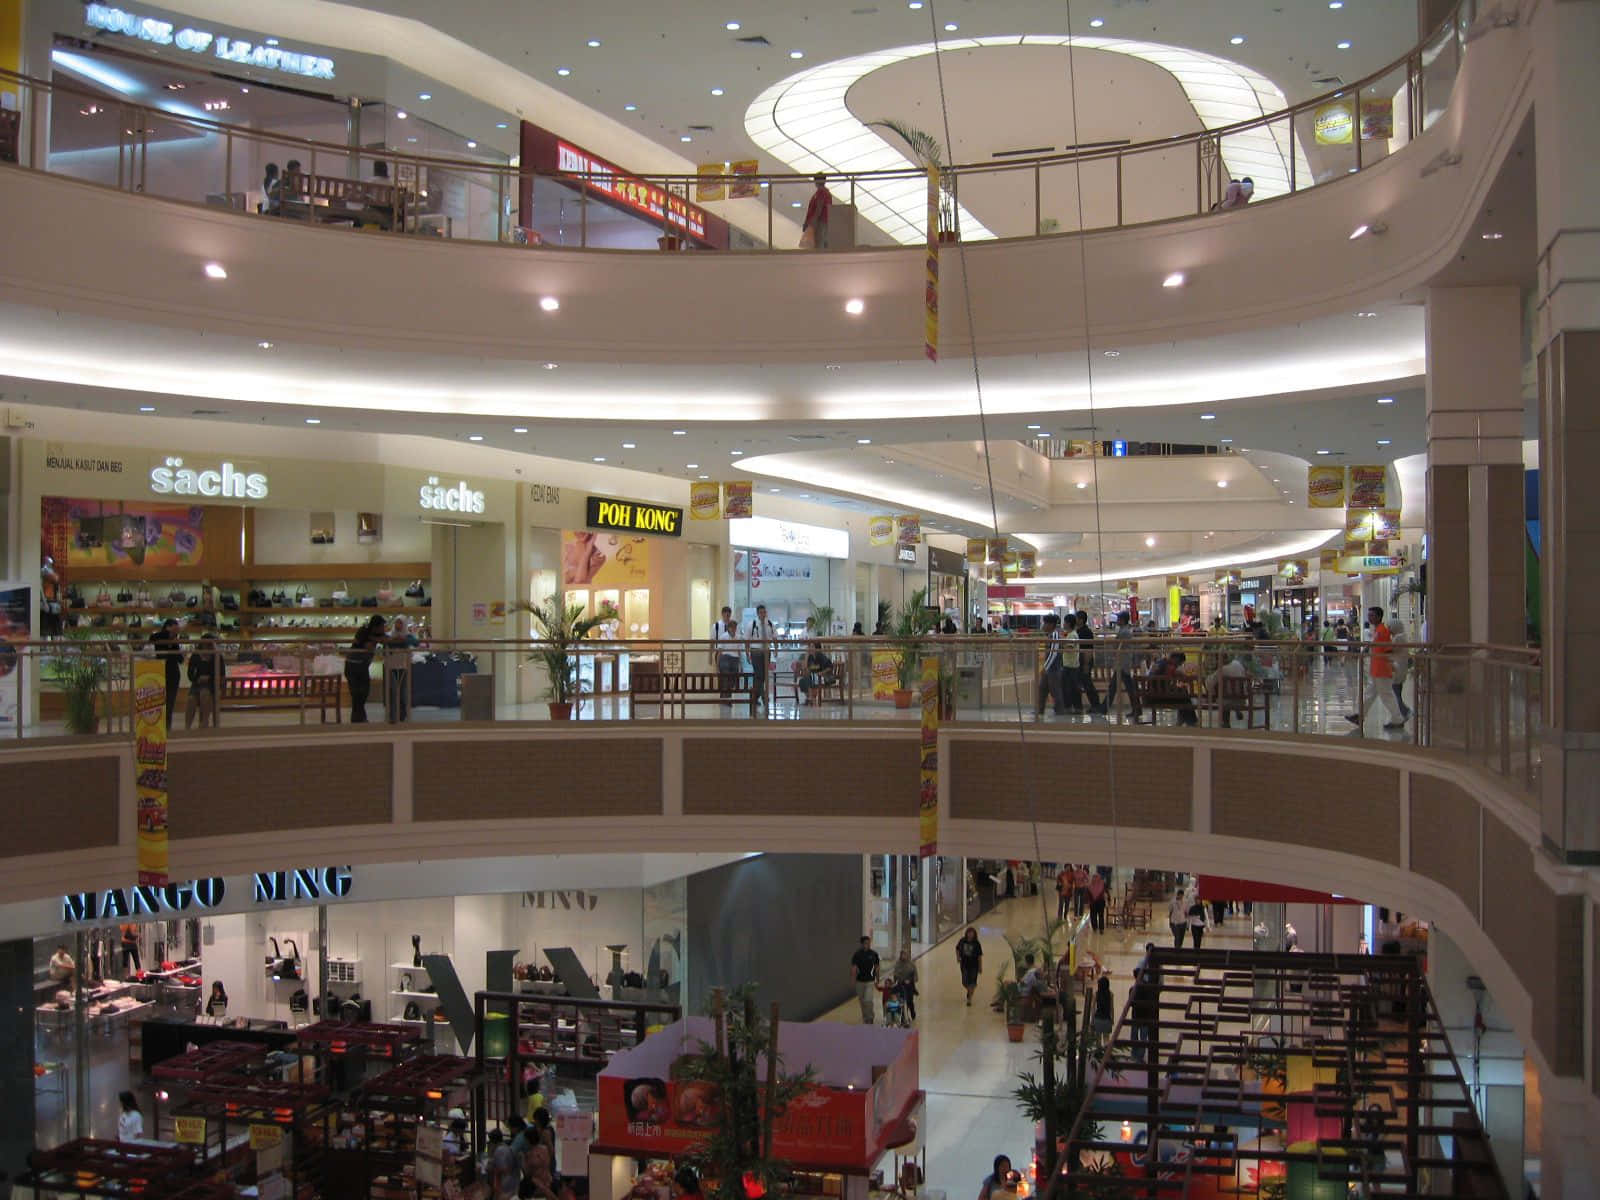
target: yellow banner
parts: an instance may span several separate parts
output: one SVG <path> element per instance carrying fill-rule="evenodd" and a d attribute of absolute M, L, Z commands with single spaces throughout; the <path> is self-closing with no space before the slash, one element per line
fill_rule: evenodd
<path fill-rule="evenodd" d="M 1352 140 L 1354 121 L 1351 100 L 1345 99 L 1324 104 L 1315 110 L 1313 122 L 1315 140 L 1318 145 L 1332 145 L 1349 144 Z"/>
<path fill-rule="evenodd" d="M 914 547 L 922 542 L 920 519 L 920 515 L 900 515 L 895 518 L 896 544 L 903 547 Z"/>
<path fill-rule="evenodd" d="M 1349 466 L 1349 487 L 1348 508 L 1369 510 L 1385 508 L 1387 503 L 1386 468 L 1380 465 L 1353 466 Z"/>
<path fill-rule="evenodd" d="M 723 483 L 723 515 L 728 519 L 752 517 L 753 513 L 753 481 L 727 481 Z"/>
<path fill-rule="evenodd" d="M 1222 570 L 1215 573 L 1214 581 L 1218 586 L 1237 586 L 1242 578 L 1237 570 Z"/>
<path fill-rule="evenodd" d="M 167 758 L 168 728 L 166 705 L 166 663 L 156 660 L 137 660 L 134 665 L 133 691 L 137 814 L 137 843 L 136 852 L 138 883 L 142 886 L 164 886 L 168 884 L 168 813 Z"/>
<path fill-rule="evenodd" d="M 201 1117 L 180 1117 L 173 1118 L 174 1130 L 174 1140 L 181 1144 L 204 1145 L 206 1138 L 207 1119 Z"/>
<path fill-rule="evenodd" d="M 1392 99 L 1363 96 L 1360 102 L 1361 129 L 1360 134 L 1362 140 L 1382 140 L 1394 137 L 1394 116 Z"/>
<path fill-rule="evenodd" d="M 649 583 L 649 541 L 647 537 L 622 533 L 566 530 L 562 534 L 563 587 L 581 587 L 640 586 Z"/>
<path fill-rule="evenodd" d="M 729 185 L 728 194 L 730 199 L 756 197 L 759 192 L 759 183 L 755 177 L 758 171 L 758 159 L 736 161 L 731 163 L 729 173 L 736 177 Z"/>
<path fill-rule="evenodd" d="M 696 202 L 718 201 L 724 198 L 725 186 L 721 178 L 727 171 L 727 164 L 722 162 L 698 165 L 697 169 Z"/>
<path fill-rule="evenodd" d="M 938 824 L 938 765 L 937 742 L 940 719 L 940 659 L 930 654 L 921 662 L 921 733 L 919 806 L 920 826 L 920 855 L 925 858 L 937 854 Z"/>
<path fill-rule="evenodd" d="M 898 687 L 898 673 L 895 652 L 884 650 L 874 650 L 871 654 L 871 678 L 873 699 L 892 700 Z"/>
<path fill-rule="evenodd" d="M 1319 554 L 1319 568 L 1324 571 L 1337 571 L 1341 555 L 1340 551 L 1336 549 L 1322 549 Z"/>
<path fill-rule="evenodd" d="M 716 482 L 699 481 L 690 483 L 690 514 L 693 521 L 712 521 L 721 519 L 721 485 Z"/>
<path fill-rule="evenodd" d="M 981 565 L 987 561 L 987 546 L 985 538 L 968 538 L 966 542 L 965 559 L 969 564 Z"/>
<path fill-rule="evenodd" d="M 893 543 L 895 538 L 895 518 L 891 515 L 875 515 L 869 518 L 869 541 L 872 546 L 885 546 Z"/>
<path fill-rule="evenodd" d="M 1017 553 L 1017 574 L 1019 578 L 1028 579 L 1035 578 L 1037 573 L 1037 552 L 1033 550 L 1022 550 Z"/>
<path fill-rule="evenodd" d="M 1309 573 L 1310 565 L 1308 559 L 1293 559 L 1279 561 L 1277 572 L 1277 580 L 1281 585 L 1293 587 L 1303 585 L 1306 581 Z"/>
<path fill-rule="evenodd" d="M 1346 547 L 1359 546 L 1371 541 L 1377 536 L 1377 527 L 1380 521 L 1380 510 L 1348 509 L 1346 513 Z"/>
<path fill-rule="evenodd" d="M 1401 510 L 1384 508 L 1370 513 L 1372 535 L 1374 540 L 1386 539 L 1391 540 L 1399 538 L 1401 526 Z"/>
<path fill-rule="evenodd" d="M 1308 471 L 1308 486 L 1307 505 L 1311 508 L 1325 509 L 1342 508 L 1345 502 L 1345 469 L 1341 466 L 1312 466 Z"/>
<path fill-rule="evenodd" d="M 931 165 L 927 171 L 927 225 L 925 267 L 925 356 L 931 361 L 938 361 L 939 319 L 939 210 L 941 184 L 940 169 Z"/>
<path fill-rule="evenodd" d="M 987 540 L 987 558 L 990 563 L 1004 563 L 1008 550 L 1008 543 L 1006 538 L 992 538 Z"/>
<path fill-rule="evenodd" d="M 249 1143 L 252 1150 L 259 1151 L 281 1145 L 284 1134 L 283 1128 L 277 1125 L 261 1124 L 251 1124 L 249 1128 Z"/>

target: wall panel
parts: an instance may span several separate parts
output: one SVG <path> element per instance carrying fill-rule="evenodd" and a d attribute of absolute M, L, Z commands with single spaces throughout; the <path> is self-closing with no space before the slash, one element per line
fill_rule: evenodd
<path fill-rule="evenodd" d="M 587 736 L 558 741 L 545 738 L 474 740 L 457 737 L 414 743 L 414 821 L 511 819 L 529 817 L 593 817 L 653 815 L 661 813 L 662 778 L 661 743 L 658 738 L 606 738 Z"/>
<path fill-rule="evenodd" d="M 1249 750 L 1214 749 L 1212 756 L 1213 832 L 1221 835 L 1272 840 L 1336 851 L 1398 865 L 1400 819 L 1397 769 L 1356 762 L 1342 762 L 1334 769 L 1327 762 L 1301 756 Z"/>
<path fill-rule="evenodd" d="M 1026 821 L 1034 817 L 1045 822 L 1075 824 L 1112 824 L 1168 829 L 1191 828 L 1192 752 L 1189 748 L 1150 744 L 1121 744 L 1110 748 L 1103 738 L 1035 741 L 1024 747 L 1014 740 L 952 739 L 947 753 L 952 818 Z"/>

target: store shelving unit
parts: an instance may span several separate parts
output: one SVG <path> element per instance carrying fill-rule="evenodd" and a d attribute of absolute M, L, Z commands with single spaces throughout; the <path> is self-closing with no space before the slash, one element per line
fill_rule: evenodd
<path fill-rule="evenodd" d="M 393 1022 L 429 1029 L 434 1023 L 433 1014 L 439 1003 L 438 994 L 419 990 L 430 983 L 428 968 L 424 966 L 416 966 L 409 963 L 393 963 L 390 968 L 393 986 L 390 991 L 392 1013 L 390 1018 Z M 416 1002 L 423 1015 L 419 1018 L 406 1018 L 403 1014 L 408 1004 Z M 404 986 L 409 977 L 411 987 Z"/>

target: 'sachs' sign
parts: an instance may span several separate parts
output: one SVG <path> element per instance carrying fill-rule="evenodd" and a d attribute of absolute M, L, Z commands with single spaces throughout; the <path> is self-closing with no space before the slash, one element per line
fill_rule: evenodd
<path fill-rule="evenodd" d="M 677 537 L 682 533 L 683 509 L 645 503 L 591 496 L 587 500 L 587 526 L 595 528 Z"/>

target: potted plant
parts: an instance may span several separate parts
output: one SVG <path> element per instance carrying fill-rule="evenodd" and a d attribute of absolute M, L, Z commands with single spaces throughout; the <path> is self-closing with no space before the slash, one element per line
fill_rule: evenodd
<path fill-rule="evenodd" d="M 878 126 L 891 131 L 906 144 L 914 162 L 925 170 L 938 172 L 939 206 L 937 240 L 941 243 L 952 243 L 959 240 L 959 216 L 953 188 L 954 176 L 944 161 L 944 149 L 942 143 L 933 135 L 902 122 L 889 119 L 881 119 L 866 123 L 868 127 Z"/>
<path fill-rule="evenodd" d="M 1002 975 L 997 981 L 994 1004 L 1004 1015 L 1008 1039 L 1012 1043 L 1022 1043 L 1025 1027 L 1021 1012 L 1021 992 L 1020 983 L 1015 979 L 1007 979 Z"/>
<path fill-rule="evenodd" d="M 98 733 L 99 716 L 97 706 L 98 696 L 108 677 L 109 665 L 106 657 L 84 653 L 58 656 L 50 661 L 51 671 L 65 699 L 64 722 L 68 734 L 91 735 Z"/>
<path fill-rule="evenodd" d="M 586 638 L 593 629 L 617 618 L 616 610 L 607 603 L 593 616 L 585 618 L 583 605 L 575 603 L 563 605 L 552 595 L 541 605 L 521 605 L 530 615 L 536 636 L 544 644 L 528 657 L 543 664 L 548 676 L 549 715 L 552 720 L 571 720 L 574 697 L 581 692 L 581 682 L 578 676 L 579 657 L 573 648 Z"/>
<path fill-rule="evenodd" d="M 914 696 L 921 685 L 921 670 L 925 649 L 923 641 L 935 628 L 936 616 L 925 605 L 927 589 L 923 588 L 913 592 L 895 617 L 893 635 L 897 642 L 894 654 L 898 686 L 894 694 L 895 707 L 903 709 L 910 707 Z"/>

